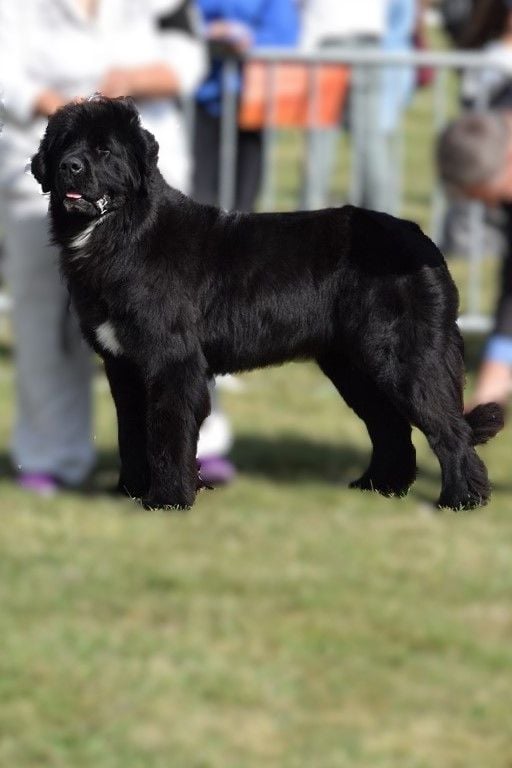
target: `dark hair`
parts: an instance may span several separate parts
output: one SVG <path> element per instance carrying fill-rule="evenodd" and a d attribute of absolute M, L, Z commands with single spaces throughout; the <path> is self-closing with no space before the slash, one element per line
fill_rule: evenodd
<path fill-rule="evenodd" d="M 460 44 L 463 48 L 476 49 L 483 47 L 488 43 L 501 37 L 505 31 L 509 15 L 512 9 L 506 0 L 476 0 L 464 32 L 460 36 Z"/>
<path fill-rule="evenodd" d="M 444 183 L 456 189 L 463 190 L 471 185 L 489 181 L 503 166 L 511 137 L 508 123 L 503 113 L 498 111 L 490 111 L 479 113 L 469 113 L 460 117 L 448 125 L 441 134 L 437 143 L 437 163 L 440 177 Z"/>

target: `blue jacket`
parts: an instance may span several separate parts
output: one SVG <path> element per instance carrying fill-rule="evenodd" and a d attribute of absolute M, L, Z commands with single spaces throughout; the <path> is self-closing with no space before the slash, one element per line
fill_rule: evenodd
<path fill-rule="evenodd" d="M 296 0 L 198 0 L 198 5 L 203 17 L 205 25 L 216 20 L 230 20 L 242 23 L 250 29 L 253 37 L 254 47 L 281 46 L 291 47 L 297 44 L 299 29 L 299 20 Z M 221 106 L 221 62 L 213 59 L 209 74 L 197 93 L 196 98 L 210 113 L 219 115 Z M 238 91 L 240 87 L 240 77 L 232 86 Z"/>

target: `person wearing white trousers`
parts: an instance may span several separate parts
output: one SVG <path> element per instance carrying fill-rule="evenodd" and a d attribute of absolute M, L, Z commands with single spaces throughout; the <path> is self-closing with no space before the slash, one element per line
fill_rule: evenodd
<path fill-rule="evenodd" d="M 47 201 L 33 178 L 24 171 L 28 160 L 35 152 L 50 114 L 67 101 L 99 91 L 108 96 L 131 95 L 136 99 L 144 126 L 155 135 L 160 145 L 159 166 L 168 183 L 187 192 L 190 178 L 189 150 L 177 97 L 193 93 L 205 70 L 204 46 L 180 24 L 175 28 L 167 23 L 174 13 L 182 19 L 189 13 L 189 0 L 26 0 L 22 3 L 0 0 L 0 85 L 3 131 L 0 137 L 0 207 L 6 254 L 6 276 L 13 301 L 13 326 L 16 344 L 16 388 L 17 412 L 12 445 L 12 458 L 23 486 L 41 493 L 53 491 L 59 484 L 78 485 L 88 476 L 94 464 L 95 454 L 91 437 L 91 355 L 80 335 L 75 317 L 67 312 L 68 296 L 58 272 L 56 249 L 49 244 Z M 219 429 L 209 430 L 207 450 L 221 455 L 229 449 L 230 429 L 221 413 L 212 416 Z"/>
<path fill-rule="evenodd" d="M 414 82 L 414 69 L 405 67 L 355 67 L 352 71 L 350 102 L 350 127 L 353 145 L 352 180 L 350 194 L 350 203 L 398 215 L 399 199 L 397 160 L 394 145 L 401 115 L 411 95 Z M 302 35 L 301 45 L 306 51 L 329 47 L 342 53 L 344 49 L 406 51 L 410 49 L 417 18 L 418 8 L 416 0 L 368 0 L 359 3 L 346 0 L 303 0 Z M 309 166 L 314 172 L 310 173 L 310 184 L 303 196 L 303 207 L 318 208 L 328 205 L 328 192 L 339 135 L 339 127 L 328 129 L 313 129 L 308 138 Z"/>

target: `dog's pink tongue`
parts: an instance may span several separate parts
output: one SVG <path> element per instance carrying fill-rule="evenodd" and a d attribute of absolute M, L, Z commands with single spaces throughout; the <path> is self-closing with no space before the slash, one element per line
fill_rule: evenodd
<path fill-rule="evenodd" d="M 82 195 L 76 192 L 67 192 L 66 194 L 66 198 L 73 199 L 81 199 Z"/>

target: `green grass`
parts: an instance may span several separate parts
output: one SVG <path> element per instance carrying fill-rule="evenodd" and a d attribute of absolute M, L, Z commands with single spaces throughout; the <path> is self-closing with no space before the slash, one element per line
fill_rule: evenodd
<path fill-rule="evenodd" d="M 227 489 L 202 493 L 191 513 L 144 512 L 136 505 L 105 493 L 116 477 L 115 418 L 102 374 L 96 380 L 98 468 L 87 494 L 64 493 L 53 500 L 34 500 L 16 489 L 7 472 L 7 458 L 0 458 L 4 470 L 0 490 L 0 766 L 24 768 L 512 768 L 512 732 L 510 726 L 510 671 L 512 667 L 512 438 L 509 428 L 482 451 L 496 489 L 490 506 L 473 513 L 435 512 L 431 504 L 439 492 L 439 470 L 421 435 L 415 435 L 421 473 L 408 498 L 393 501 L 347 489 L 345 484 L 364 470 L 370 446 L 361 424 L 311 365 L 299 364 L 244 376 L 245 391 L 222 395 L 236 432 L 234 457 L 239 469 L 239 480 Z M 423 143 L 430 96 L 424 93 L 407 121 L 413 167 L 406 210 L 425 223 L 430 180 L 428 135 Z M 8 350 L 0 359 L 0 437 L 6 446 L 12 417 L 13 371 Z M 490 262 L 485 301 L 489 304 L 494 266 Z M 290 169 L 281 175 L 284 187 L 297 184 Z M 463 281 L 465 264 L 454 264 L 458 280 Z M 471 358 L 476 360 L 481 339 L 471 344 Z"/>
<path fill-rule="evenodd" d="M 438 468 L 418 435 L 420 477 L 407 499 L 390 500 L 345 489 L 346 482 L 364 469 L 369 445 L 358 422 L 311 365 L 295 365 L 245 376 L 246 391 L 224 397 L 238 436 L 234 454 L 240 469 L 240 479 L 228 489 L 202 493 L 194 510 L 186 514 L 146 513 L 128 501 L 110 499 L 100 491 L 114 479 L 114 417 L 102 379 L 98 379 L 98 443 L 102 463 L 89 496 L 65 494 L 54 500 L 31 500 L 5 479 L 1 482 L 0 585 L 0 766 L 99 767 L 254 768 L 258 766 L 340 768 L 509 768 L 512 755 L 509 672 L 512 664 L 512 530 L 509 432 L 484 450 L 497 489 L 488 509 L 474 513 L 435 512 L 429 503 L 439 491 Z M 10 365 L 2 364 L 1 401 L 8 404 L 11 394 Z"/>

